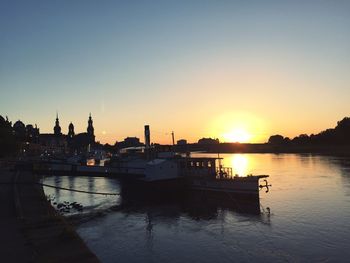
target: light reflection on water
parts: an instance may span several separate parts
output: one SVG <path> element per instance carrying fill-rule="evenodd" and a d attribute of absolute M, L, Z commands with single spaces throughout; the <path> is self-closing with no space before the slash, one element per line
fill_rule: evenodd
<path fill-rule="evenodd" d="M 333 157 L 289 154 L 221 154 L 224 166 L 233 166 L 233 172 L 240 175 L 251 174 L 270 174 L 269 183 L 273 184 L 269 193 L 260 192 L 263 213 L 267 207 L 271 208 L 271 214 L 264 213 L 259 215 L 245 212 L 240 209 L 241 203 L 235 206 L 227 206 L 232 200 L 214 201 L 205 196 L 197 195 L 181 200 L 163 200 L 149 201 L 119 197 L 107 197 L 51 190 L 60 200 L 81 202 L 92 209 L 111 208 L 104 216 L 78 226 L 78 233 L 103 262 L 231 262 L 235 261 L 244 262 L 269 262 L 273 261 L 302 262 L 319 261 L 346 262 L 350 254 L 348 247 L 350 240 L 350 159 Z M 116 180 L 104 178 L 85 178 L 54 177 L 46 179 L 45 183 L 109 192 L 124 191 Z M 114 208 L 126 201 L 123 207 L 114 210 Z"/>
<path fill-rule="evenodd" d="M 52 202 L 59 203 L 67 202 L 71 203 L 76 202 L 84 206 L 84 213 L 95 211 L 98 209 L 106 209 L 114 205 L 120 204 L 120 195 L 105 195 L 80 193 L 78 192 L 63 190 L 56 188 L 44 187 L 45 194 L 51 198 Z M 60 176 L 52 176 L 44 178 L 44 183 L 48 185 L 59 187 L 91 192 L 112 193 L 120 193 L 120 185 L 118 181 L 100 177 L 82 177 Z M 69 214 L 74 214 L 78 211 L 72 209 Z"/>
<path fill-rule="evenodd" d="M 240 176 L 243 176 L 248 174 L 248 167 L 250 168 L 252 166 L 248 166 L 249 163 L 249 161 L 247 157 L 241 154 L 237 154 L 230 158 L 233 170 L 233 174 L 236 174 Z"/>

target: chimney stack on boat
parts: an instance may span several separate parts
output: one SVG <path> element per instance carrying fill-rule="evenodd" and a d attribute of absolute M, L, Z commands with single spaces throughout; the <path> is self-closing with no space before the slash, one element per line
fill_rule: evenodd
<path fill-rule="evenodd" d="M 144 127 L 145 139 L 145 146 L 147 150 L 150 149 L 150 130 L 149 125 L 145 125 Z"/>

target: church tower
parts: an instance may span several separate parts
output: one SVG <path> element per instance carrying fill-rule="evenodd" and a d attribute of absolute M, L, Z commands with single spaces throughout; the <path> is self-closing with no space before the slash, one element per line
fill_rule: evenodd
<path fill-rule="evenodd" d="M 59 122 L 58 113 L 56 113 L 56 119 L 54 129 L 54 133 L 57 137 L 58 136 L 62 134 L 61 131 L 61 127 L 59 126 Z"/>
<path fill-rule="evenodd" d="M 93 121 L 91 115 L 91 114 L 90 112 L 88 122 L 87 133 L 92 142 L 96 141 L 95 140 L 94 131 L 93 125 Z"/>
<path fill-rule="evenodd" d="M 68 127 L 68 138 L 71 139 L 73 138 L 75 134 L 74 129 L 74 125 L 71 123 L 73 122 L 71 122 Z"/>

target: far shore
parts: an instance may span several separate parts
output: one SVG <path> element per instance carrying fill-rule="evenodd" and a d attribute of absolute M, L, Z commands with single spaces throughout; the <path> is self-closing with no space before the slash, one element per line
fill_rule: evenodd
<path fill-rule="evenodd" d="M 195 143 L 197 144 L 178 145 L 174 146 L 176 151 L 185 152 L 193 152 L 197 151 L 209 153 L 272 153 L 276 154 L 283 153 L 289 153 L 312 154 L 332 155 L 343 156 L 350 156 L 350 145 L 284 145 L 277 145 L 265 143 L 229 143 L 209 144 L 203 145 Z"/>

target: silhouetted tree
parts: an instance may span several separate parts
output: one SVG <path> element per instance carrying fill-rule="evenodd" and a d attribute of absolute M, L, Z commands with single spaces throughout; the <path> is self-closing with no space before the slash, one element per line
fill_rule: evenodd
<path fill-rule="evenodd" d="M 343 120 L 337 122 L 337 125 L 335 129 L 337 130 L 341 130 L 345 131 L 350 132 L 350 119 L 349 117 L 345 117 L 344 119 L 343 117 Z"/>
<path fill-rule="evenodd" d="M 310 137 L 306 134 L 300 134 L 299 136 L 295 137 L 292 141 L 293 143 L 298 144 L 309 144 L 310 142 Z"/>
<path fill-rule="evenodd" d="M 284 142 L 284 137 L 281 135 L 274 135 L 270 136 L 270 137 L 268 141 L 269 144 L 278 145 L 283 144 Z"/>
<path fill-rule="evenodd" d="M 284 140 L 283 138 L 284 144 L 289 144 L 291 141 L 289 137 L 285 137 Z"/>
<path fill-rule="evenodd" d="M 323 131 L 318 134 L 315 135 L 311 137 L 312 142 L 315 144 L 330 144 L 334 143 L 335 134 L 334 133 L 334 129 L 328 129 L 324 131 Z"/>
<path fill-rule="evenodd" d="M 335 141 L 336 143 L 345 144 L 350 144 L 350 119 L 349 117 L 345 117 L 345 118 L 337 123 L 337 125 L 334 130 L 335 134 L 334 133 Z"/>
<path fill-rule="evenodd" d="M 0 114 L 0 157 L 2 157 L 12 155 L 16 152 L 18 148 L 17 145 L 14 134 L 13 133 L 11 125 L 11 121 L 10 123 L 6 117 L 6 121 Z"/>
<path fill-rule="evenodd" d="M 218 138 L 215 139 L 211 138 L 202 138 L 198 140 L 198 144 L 207 145 L 218 144 L 220 143 Z"/>

